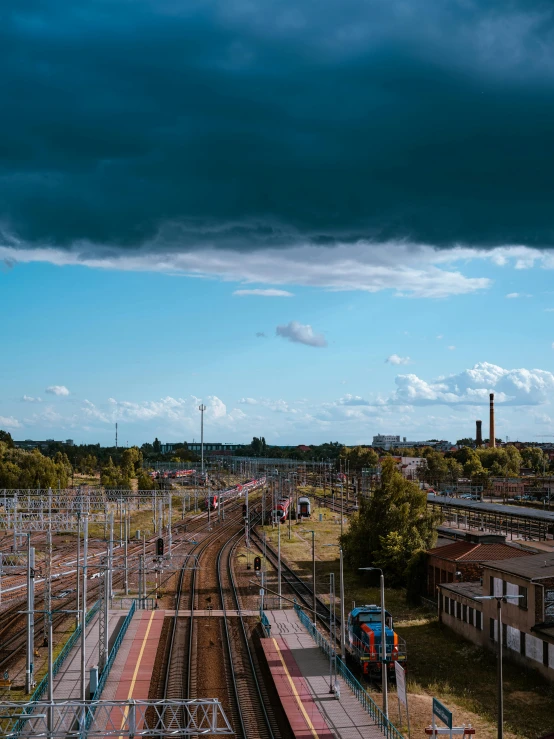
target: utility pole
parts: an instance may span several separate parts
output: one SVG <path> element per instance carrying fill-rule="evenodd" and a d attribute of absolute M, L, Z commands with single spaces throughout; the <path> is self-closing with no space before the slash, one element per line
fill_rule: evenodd
<path fill-rule="evenodd" d="M 280 611 L 282 607 L 281 590 L 281 528 L 279 520 L 277 523 L 278 531 L 278 608 Z"/>
<path fill-rule="evenodd" d="M 33 677 L 34 669 L 34 593 L 35 563 L 34 559 L 35 555 L 35 551 L 31 544 L 31 534 L 28 532 L 27 582 L 27 642 L 26 665 L 26 682 L 25 689 L 27 694 L 31 694 L 34 683 Z"/>
<path fill-rule="evenodd" d="M 113 512 L 110 512 L 109 517 L 109 535 L 108 558 L 108 597 L 110 604 L 113 597 L 113 554 L 114 532 L 114 516 Z"/>
<path fill-rule="evenodd" d="M 77 575 L 76 594 L 76 626 L 78 626 L 80 621 L 80 581 L 79 577 L 80 557 L 80 549 L 81 527 L 81 514 L 79 509 L 77 512 L 77 554 L 76 571 Z"/>
<path fill-rule="evenodd" d="M 86 702 L 86 611 L 87 589 L 87 568 L 88 546 L 88 516 L 85 516 L 83 522 L 84 539 L 83 542 L 83 563 L 82 570 L 83 574 L 82 593 L 81 640 L 81 700 Z"/>
<path fill-rule="evenodd" d="M 127 508 L 125 505 L 124 522 L 124 583 L 125 593 L 126 597 L 129 593 L 128 572 L 128 536 L 127 525 L 128 521 L 127 514 Z M 122 505 L 122 514 L 123 512 L 123 503 Z"/>
<path fill-rule="evenodd" d="M 107 556 L 104 562 L 104 570 L 101 574 L 101 606 L 99 614 L 99 659 L 98 664 L 100 675 L 106 666 L 108 656 L 108 647 L 109 635 L 108 631 L 109 615 L 109 570 L 108 563 L 109 559 Z"/>
<path fill-rule="evenodd" d="M 204 411 L 206 410 L 206 406 L 202 403 L 199 407 L 199 411 L 201 412 L 201 470 L 203 476 L 204 474 L 204 426 L 203 421 Z"/>

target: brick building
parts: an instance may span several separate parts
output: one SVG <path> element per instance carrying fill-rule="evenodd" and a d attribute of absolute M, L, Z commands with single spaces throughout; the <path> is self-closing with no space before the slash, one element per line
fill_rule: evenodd
<path fill-rule="evenodd" d="M 439 620 L 473 642 L 496 650 L 499 636 L 497 606 L 496 600 L 478 600 L 478 596 L 489 595 L 505 596 L 502 606 L 502 638 L 506 657 L 527 667 L 533 667 L 554 681 L 554 553 L 542 553 L 525 557 L 483 562 L 483 582 L 444 583 L 439 586 Z M 524 597 L 510 600 L 515 595 Z"/>
<path fill-rule="evenodd" d="M 487 560 L 499 560 L 520 557 L 529 557 L 532 553 L 511 545 L 504 543 L 503 537 L 496 537 L 497 541 L 484 543 L 480 541 L 459 541 L 432 549 L 428 551 L 427 570 L 427 594 L 433 598 L 437 596 L 437 586 L 443 583 L 480 581 L 483 571 L 483 562 Z"/>

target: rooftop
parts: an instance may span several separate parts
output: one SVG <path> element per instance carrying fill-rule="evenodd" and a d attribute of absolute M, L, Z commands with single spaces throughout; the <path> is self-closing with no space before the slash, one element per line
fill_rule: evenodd
<path fill-rule="evenodd" d="M 549 523 L 554 523 L 554 511 L 540 510 L 522 506 L 507 505 L 492 503 L 487 503 L 462 499 L 457 499 L 428 493 L 427 497 L 428 503 L 432 503 L 449 506 L 456 508 L 469 510 L 471 509 L 483 512 L 522 518 Z"/>
<path fill-rule="evenodd" d="M 503 560 L 524 557 L 534 557 L 531 553 L 508 544 L 500 543 L 487 543 L 481 544 L 463 541 L 459 541 L 448 545 L 429 550 L 427 554 L 443 559 L 456 562 L 461 561 L 477 561 L 482 562 L 486 560 Z"/>
<path fill-rule="evenodd" d="M 474 582 L 444 583 L 437 586 L 442 590 L 449 591 L 456 594 L 473 599 L 483 595 L 483 589 L 479 581 Z"/>
<path fill-rule="evenodd" d="M 500 561 L 486 561 L 483 563 L 486 567 L 515 575 L 532 580 L 537 580 L 554 577 L 554 553 L 544 553 L 528 556 L 523 558 L 519 557 Z"/>

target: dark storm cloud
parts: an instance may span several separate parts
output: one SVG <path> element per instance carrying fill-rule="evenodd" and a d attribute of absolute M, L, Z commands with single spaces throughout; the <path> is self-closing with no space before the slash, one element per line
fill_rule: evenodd
<path fill-rule="evenodd" d="M 325 245 L 341 240 L 402 238 L 442 246 L 458 242 L 481 245 L 513 243 L 548 246 L 554 243 L 552 196 L 554 188 L 554 37 L 552 4 L 533 1 L 454 0 L 444 6 L 430 0 L 359 0 L 287 2 L 140 0 L 5 0 L 0 11 L 0 56 L 4 105 L 0 123 L 0 216 L 5 230 L 26 242 L 68 245 L 80 240 L 117 247 L 150 241 L 191 246 L 202 244 L 246 248 L 308 241 Z"/>

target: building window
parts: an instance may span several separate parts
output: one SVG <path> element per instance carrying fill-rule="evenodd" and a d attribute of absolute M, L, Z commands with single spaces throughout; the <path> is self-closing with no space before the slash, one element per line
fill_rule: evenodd
<path fill-rule="evenodd" d="M 474 609 L 471 607 L 469 607 L 469 623 L 472 625 L 474 625 Z"/>
<path fill-rule="evenodd" d="M 495 638 L 495 619 L 491 618 L 489 620 L 489 637 L 493 642 Z"/>
<path fill-rule="evenodd" d="M 489 594 L 490 596 L 494 595 L 494 578 L 491 574 L 489 584 Z"/>
<path fill-rule="evenodd" d="M 467 605 L 465 604 L 463 604 L 462 609 L 462 620 L 465 622 L 467 622 Z"/>
<path fill-rule="evenodd" d="M 502 581 L 502 595 L 505 596 L 507 595 L 507 581 L 503 580 Z"/>
<path fill-rule="evenodd" d="M 543 642 L 543 666 L 544 664 L 547 668 L 548 667 L 549 661 L 548 642 L 544 641 Z"/>
<path fill-rule="evenodd" d="M 461 604 L 460 602 L 456 602 L 456 617 L 459 619 L 461 619 Z"/>
<path fill-rule="evenodd" d="M 520 633 L 520 654 L 523 656 L 527 655 L 526 654 L 526 645 L 525 634 L 522 630 Z"/>
<path fill-rule="evenodd" d="M 527 587 L 523 586 L 519 586 L 519 592 L 518 594 L 523 597 L 519 599 L 519 604 L 518 602 L 519 607 L 526 610 L 528 606 L 527 599 Z"/>
<path fill-rule="evenodd" d="M 507 647 L 507 624 L 503 622 L 502 627 L 502 643 L 504 647 Z"/>
<path fill-rule="evenodd" d="M 476 611 L 476 628 L 479 630 L 483 630 L 483 625 L 482 612 L 478 611 Z"/>

